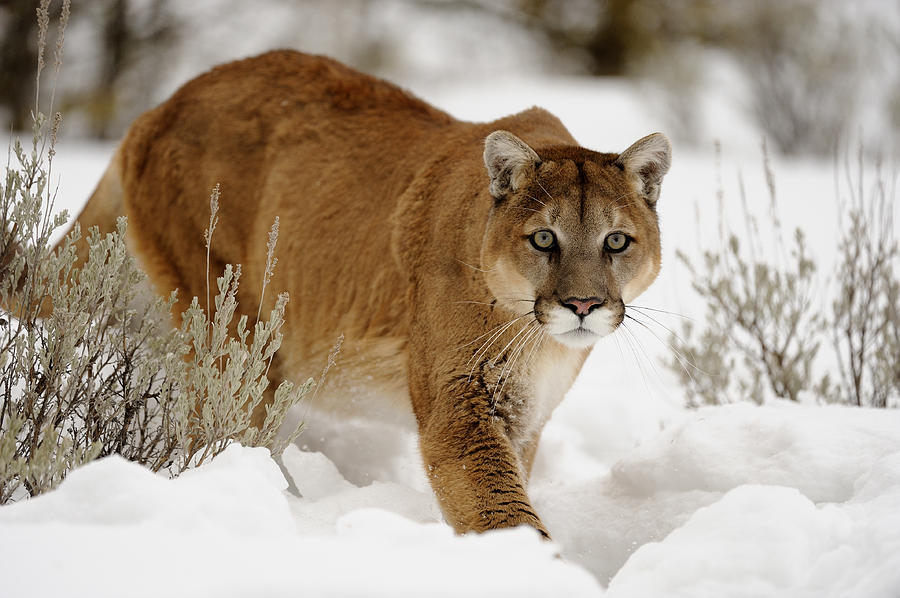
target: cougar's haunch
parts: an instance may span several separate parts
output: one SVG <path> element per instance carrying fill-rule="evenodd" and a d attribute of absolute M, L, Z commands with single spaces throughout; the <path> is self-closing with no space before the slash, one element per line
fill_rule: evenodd
<path fill-rule="evenodd" d="M 220 219 L 212 245 L 211 273 L 220 272 L 226 263 L 244 265 L 239 297 L 242 312 L 258 312 L 268 229 L 280 217 L 279 264 L 262 308 L 267 310 L 280 290 L 290 293 L 284 341 L 269 376 L 295 378 L 319 367 L 340 333 L 346 338 L 330 394 L 316 401 L 339 414 L 366 410 L 366 403 L 346 398 L 354 385 L 405 391 L 396 407 L 414 411 L 426 471 L 448 521 L 460 532 L 526 524 L 548 533 L 526 497 L 526 484 L 541 429 L 581 368 L 591 345 L 622 323 L 625 305 L 655 279 L 661 262 L 656 207 L 661 180 L 670 165 L 670 144 L 660 133 L 644 137 L 620 154 L 581 149 L 559 120 L 539 107 L 489 123 L 461 122 L 388 83 L 354 71 L 328 58 L 281 50 L 219 67 L 193 80 L 133 124 L 78 221 L 112 231 L 117 214 L 129 216 L 128 242 L 161 293 L 177 287 L 182 307 L 206 292 L 206 251 L 202 239 L 209 220 L 208 196 L 215 184 L 221 184 Z"/>

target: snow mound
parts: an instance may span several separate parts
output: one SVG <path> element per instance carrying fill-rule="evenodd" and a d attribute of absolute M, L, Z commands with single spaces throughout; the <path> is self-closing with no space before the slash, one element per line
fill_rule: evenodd
<path fill-rule="evenodd" d="M 765 409 L 747 403 L 698 410 L 695 415 L 670 428 L 640 447 L 614 467 L 612 475 L 638 493 L 697 490 L 724 492 L 741 484 L 785 485 L 797 488 L 813 502 L 844 502 L 854 495 L 854 483 L 881 457 L 900 448 L 900 414 L 893 411 L 872 412 L 844 407 L 805 407 L 777 401 Z"/>
<path fill-rule="evenodd" d="M 57 491 L 0 510 L 0 525 L 8 523 L 65 529 L 101 527 L 138 527 L 157 529 L 162 533 L 190 529 L 198 533 L 216 533 L 223 529 L 236 536 L 253 536 L 282 535 L 292 524 L 290 510 L 282 491 L 288 485 L 266 449 L 253 449 L 232 445 L 209 464 L 186 472 L 174 481 L 153 473 L 116 455 L 90 463 L 72 472 Z"/>
<path fill-rule="evenodd" d="M 357 488 L 335 477 L 336 469 L 322 457 L 290 451 L 286 461 L 296 465 L 310 464 L 311 477 L 305 487 L 317 499 L 293 497 L 284 491 L 287 483 L 267 451 L 233 445 L 212 462 L 171 481 L 115 456 L 96 461 L 72 473 L 54 492 L 0 509 L 0 596 L 178 597 L 383 596 L 495 596 L 508 593 L 518 596 L 598 596 L 602 590 L 589 573 L 558 558 L 558 547 L 542 540 L 534 530 L 523 528 L 476 536 L 456 536 L 427 505 L 433 499 L 391 483 Z M 309 532 L 305 514 L 317 506 L 333 514 L 328 531 Z M 386 509 L 409 511 L 410 499 L 431 522 L 415 522 Z"/>
<path fill-rule="evenodd" d="M 900 412 L 778 404 L 762 407 L 741 404 L 668 415 L 664 429 L 644 439 L 610 467 L 598 462 L 584 464 L 593 475 L 570 478 L 568 474 L 591 456 L 583 448 L 585 427 L 568 429 L 559 421 L 552 422 L 554 445 L 570 461 L 555 474 L 548 466 L 533 482 L 532 495 L 557 543 L 543 542 L 533 530 L 525 528 L 459 537 L 443 522 L 432 494 L 393 481 L 354 486 L 325 455 L 289 448 L 282 463 L 303 496 L 289 494 L 287 481 L 266 450 L 232 446 L 211 462 L 172 481 L 114 456 L 74 471 L 55 492 L 0 509 L 0 596 L 365 596 L 431 596 L 792 597 L 897 597 L 900 586 Z"/>
<path fill-rule="evenodd" d="M 856 500 L 843 505 L 829 504 L 818 506 L 797 490 L 785 487 L 744 485 L 731 490 L 715 503 L 696 512 L 685 524 L 659 543 L 647 544 L 639 548 L 611 582 L 609 595 L 617 597 L 671 596 L 676 597 L 718 596 L 745 597 L 773 596 L 818 598 L 827 596 L 896 597 L 900 584 L 900 520 L 896 507 L 900 502 L 900 492 L 895 492 L 879 509 Z M 898 453 L 893 458 L 895 467 L 900 464 Z"/>
<path fill-rule="evenodd" d="M 545 481 L 534 491 L 536 505 L 569 559 L 582 564 L 609 585 L 609 596 L 897 596 L 900 590 L 900 415 L 895 411 L 800 406 L 777 403 L 763 408 L 744 404 L 698 410 L 677 420 L 615 464 L 608 474 L 581 482 Z"/>

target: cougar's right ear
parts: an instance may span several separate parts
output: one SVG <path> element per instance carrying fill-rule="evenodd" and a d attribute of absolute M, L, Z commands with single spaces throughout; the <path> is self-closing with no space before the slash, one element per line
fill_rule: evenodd
<path fill-rule="evenodd" d="M 513 192 L 521 187 L 533 173 L 540 160 L 536 152 L 523 141 L 508 131 L 499 130 L 492 133 L 485 138 L 484 163 L 490 178 L 490 193 L 496 199 L 500 199 L 508 193 Z"/>

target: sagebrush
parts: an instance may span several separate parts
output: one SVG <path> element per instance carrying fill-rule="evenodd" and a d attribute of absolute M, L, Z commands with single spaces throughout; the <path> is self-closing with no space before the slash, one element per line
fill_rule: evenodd
<path fill-rule="evenodd" d="M 0 343 L 0 504 L 23 492 L 29 496 L 51 489 L 74 467 L 97 457 L 116 453 L 156 470 L 166 469 L 174 475 L 219 453 L 231 442 L 268 447 L 276 454 L 299 433 L 299 428 L 281 439 L 277 434 L 287 412 L 310 388 L 312 380 L 297 388 L 285 381 L 273 392 L 262 426 L 251 426 L 251 413 L 266 398 L 268 367 L 280 344 L 287 295 L 279 296 L 267 320 L 258 319 L 251 327 L 245 314 L 236 319 L 240 268 L 229 266 L 219 279 L 212 319 L 195 298 L 176 329 L 170 322 L 174 293 L 166 300 L 150 294 L 146 278 L 127 251 L 124 240 L 126 222 L 120 218 L 117 232 L 103 236 L 92 230 L 88 237 L 88 261 L 76 268 L 75 242 L 81 233 L 76 226 L 54 253 L 48 243 L 51 232 L 65 219 L 47 217 L 47 172 L 42 170 L 36 136 L 35 151 L 27 155 L 17 142 L 13 151 L 20 168 L 9 168 L 1 191 L 4 257 L 0 269 L 0 301 L 4 306 Z M 39 318 L 42 306 L 53 305 L 49 317 Z"/>
<path fill-rule="evenodd" d="M 769 191 L 769 214 L 765 236 L 747 208 L 747 197 L 742 197 L 743 217 L 748 226 L 743 239 L 719 223 L 720 249 L 703 251 L 703 263 L 697 267 L 683 252 L 677 256 L 692 275 L 692 286 L 706 303 L 701 327 L 689 320 L 670 340 L 675 356 L 668 365 L 679 376 L 692 406 L 723 403 L 735 395 L 761 403 L 771 396 L 796 401 L 809 397 L 819 401 L 878 407 L 900 405 L 900 354 L 897 350 L 900 327 L 900 284 L 897 280 L 900 252 L 893 228 L 896 185 L 877 164 L 875 179 L 868 184 L 862 149 L 855 170 L 844 162 L 845 183 L 834 188 L 840 201 L 839 260 L 832 280 L 823 280 L 806 246 L 803 229 L 796 228 L 790 248 L 783 242 L 773 174 L 763 145 L 763 167 Z M 817 297 L 830 284 L 833 295 L 829 310 L 821 310 Z M 823 357 L 822 347 L 829 347 L 832 351 Z M 832 360 L 817 370 L 817 362 Z M 764 238 L 770 251 L 761 251 Z M 819 371 L 837 370 L 833 375 Z"/>
<path fill-rule="evenodd" d="M 87 232 L 88 258 L 78 266 L 74 245 L 82 233 L 77 226 L 52 250 L 51 234 L 65 223 L 67 214 L 52 215 L 56 193 L 50 182 L 60 115 L 48 119 L 35 108 L 30 152 L 17 141 L 11 145 L 0 191 L 0 472 L 0 503 L 51 490 L 73 467 L 111 453 L 175 475 L 218 454 L 231 442 L 268 447 L 276 455 L 298 435 L 300 427 L 278 436 L 288 410 L 312 388 L 312 379 L 297 387 L 285 380 L 272 392 L 266 373 L 281 343 L 287 294 L 278 297 L 267 319 L 239 315 L 236 296 L 241 266 L 228 266 L 217 282 L 215 309 L 203 309 L 196 298 L 181 318 L 181 326 L 171 325 L 175 293 L 164 299 L 150 292 L 146 277 L 125 249 L 126 221 L 120 218 L 116 232 L 103 236 L 95 230 Z M 41 34 L 38 73 L 44 67 L 43 43 L 48 25 L 47 1 L 38 8 Z M 268 245 L 268 270 L 262 293 L 275 265 L 276 221 Z M 206 237 L 207 249 L 213 238 L 218 188 L 211 195 L 211 221 Z M 68 1 L 63 8 L 55 60 L 58 72 Z M 265 417 L 254 427 L 250 415 L 265 402 Z"/>

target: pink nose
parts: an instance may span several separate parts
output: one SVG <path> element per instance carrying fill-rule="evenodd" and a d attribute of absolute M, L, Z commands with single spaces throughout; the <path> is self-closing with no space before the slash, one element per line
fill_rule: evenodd
<path fill-rule="evenodd" d="M 605 302 L 595 297 L 584 299 L 580 299 L 572 297 L 561 302 L 567 308 L 573 311 L 577 315 L 582 316 L 586 316 L 594 309 L 600 306 Z"/>

